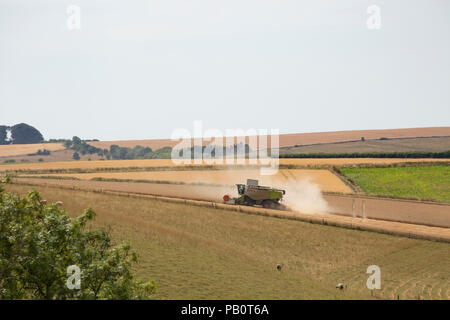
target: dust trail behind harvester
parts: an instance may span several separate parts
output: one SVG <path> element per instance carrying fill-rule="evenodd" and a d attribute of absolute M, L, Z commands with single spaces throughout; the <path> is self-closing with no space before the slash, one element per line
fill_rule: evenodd
<path fill-rule="evenodd" d="M 186 185 L 186 191 L 179 195 L 183 197 L 219 202 L 223 202 L 222 198 L 226 193 L 232 197 L 238 196 L 235 183 L 246 183 L 247 179 L 258 179 L 261 185 L 282 189 L 286 191 L 284 198 L 283 204 L 291 210 L 303 213 L 314 214 L 324 214 L 329 212 L 329 207 L 326 201 L 323 197 L 319 185 L 311 182 L 309 178 L 298 180 L 288 171 L 281 172 L 281 175 L 265 176 L 261 176 L 258 169 L 253 172 L 246 170 L 241 170 L 242 176 L 239 178 L 234 174 L 229 177 L 227 175 L 228 170 L 221 169 L 224 180 L 216 181 L 217 175 L 210 175 L 210 171 L 202 171 L 201 179 L 197 182 L 211 182 L 219 184 L 227 184 L 220 186 L 199 186 L 194 188 L 190 188 Z M 236 171 L 231 168 L 230 171 Z"/>
<path fill-rule="evenodd" d="M 284 198 L 284 204 L 291 209 L 291 210 L 309 214 L 325 214 L 330 211 L 329 205 L 323 197 L 319 186 L 308 179 L 304 179 L 297 181 L 293 179 L 288 179 L 285 183 L 284 190 L 286 190 L 286 194 Z"/>

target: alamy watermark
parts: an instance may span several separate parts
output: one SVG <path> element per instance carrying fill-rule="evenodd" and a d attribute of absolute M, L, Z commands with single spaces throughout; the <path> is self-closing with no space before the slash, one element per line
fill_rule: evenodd
<path fill-rule="evenodd" d="M 75 290 L 81 289 L 81 269 L 76 265 L 72 265 L 67 268 L 67 275 L 69 276 L 66 281 L 66 285 L 68 289 L 72 290 L 77 289 Z"/>
<path fill-rule="evenodd" d="M 381 289 L 381 270 L 379 266 L 375 265 L 371 265 L 367 268 L 366 272 L 367 274 L 371 274 L 368 278 L 366 282 L 366 285 L 369 290 L 377 289 Z"/>
<path fill-rule="evenodd" d="M 242 165 L 244 164 L 260 166 L 260 171 L 261 175 L 272 175 L 277 173 L 279 165 L 279 129 L 227 129 L 224 131 L 217 129 L 211 129 L 203 130 L 203 125 L 202 121 L 194 121 L 193 126 L 193 131 L 183 128 L 179 128 L 173 131 L 171 139 L 178 142 L 172 149 L 171 156 L 172 161 L 177 165 L 193 165 L 197 164 L 220 165 L 224 164 L 229 165 Z"/>
<path fill-rule="evenodd" d="M 66 23 L 68 30 L 72 31 L 73 30 L 80 30 L 81 28 L 81 9 L 79 6 L 75 5 L 71 5 L 67 7 L 66 12 L 68 16 L 67 17 Z"/>
<path fill-rule="evenodd" d="M 366 13 L 370 16 L 368 16 L 366 21 L 366 25 L 369 30 L 377 30 L 381 29 L 381 9 L 379 6 L 375 5 L 371 5 L 367 8 Z"/>

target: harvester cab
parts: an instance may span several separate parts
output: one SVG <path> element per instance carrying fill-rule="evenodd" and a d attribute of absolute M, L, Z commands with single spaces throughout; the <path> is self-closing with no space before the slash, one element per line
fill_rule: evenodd
<path fill-rule="evenodd" d="M 232 198 L 228 195 L 224 195 L 223 199 L 225 203 L 230 204 L 247 205 L 249 206 L 260 205 L 266 208 L 280 208 L 283 206 L 279 203 L 282 201 L 285 190 L 278 189 L 264 186 L 259 186 L 259 180 L 247 179 L 247 184 L 236 184 L 239 197 Z"/>

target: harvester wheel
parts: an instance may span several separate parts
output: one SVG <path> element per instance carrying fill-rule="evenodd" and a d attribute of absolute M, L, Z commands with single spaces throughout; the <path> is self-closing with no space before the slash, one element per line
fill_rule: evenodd
<path fill-rule="evenodd" d="M 265 208 L 270 208 L 270 202 L 266 200 L 265 199 L 262 203 L 262 206 Z"/>
<path fill-rule="evenodd" d="M 255 205 L 255 201 L 249 197 L 248 196 L 244 196 L 244 199 L 245 205 L 249 206 L 253 206 Z"/>

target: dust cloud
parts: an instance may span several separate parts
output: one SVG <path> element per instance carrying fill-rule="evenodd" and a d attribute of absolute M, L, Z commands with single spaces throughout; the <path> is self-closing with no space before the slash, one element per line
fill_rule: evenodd
<path fill-rule="evenodd" d="M 290 208 L 291 210 L 309 214 L 326 214 L 330 212 L 329 205 L 323 197 L 319 186 L 308 179 L 303 179 L 298 181 L 290 179 L 285 182 L 285 186 L 283 188 L 286 192 L 284 197 L 283 204 Z"/>

